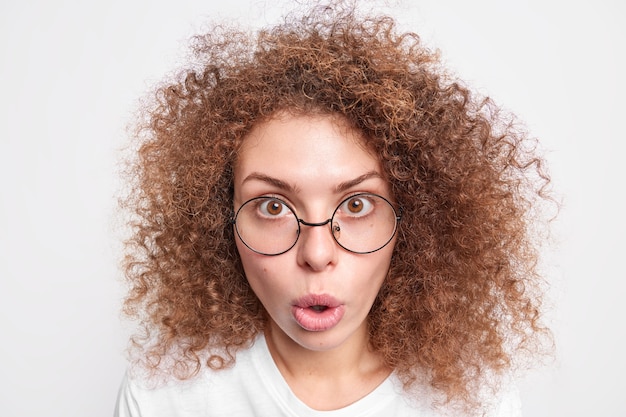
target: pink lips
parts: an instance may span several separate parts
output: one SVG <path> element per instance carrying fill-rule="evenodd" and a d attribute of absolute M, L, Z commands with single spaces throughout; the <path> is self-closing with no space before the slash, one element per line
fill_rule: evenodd
<path fill-rule="evenodd" d="M 292 313 L 295 319 L 302 328 L 309 331 L 323 331 L 328 330 L 337 325 L 342 318 L 345 311 L 344 306 L 333 297 L 328 295 L 316 295 L 310 294 L 295 301 L 292 305 Z"/>

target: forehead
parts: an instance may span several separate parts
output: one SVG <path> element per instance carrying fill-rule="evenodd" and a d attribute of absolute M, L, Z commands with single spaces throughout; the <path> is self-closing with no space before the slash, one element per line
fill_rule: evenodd
<path fill-rule="evenodd" d="M 367 147 L 362 133 L 348 125 L 347 121 L 338 116 L 320 115 L 297 115 L 280 114 L 272 118 L 255 125 L 248 134 L 244 137 L 238 153 L 237 162 L 246 161 L 252 157 L 257 159 L 263 156 L 275 161 L 281 157 L 304 162 L 308 154 L 325 155 L 330 159 L 340 158 L 351 155 L 377 162 L 378 158 Z"/>
<path fill-rule="evenodd" d="M 260 122 L 253 126 L 251 130 L 243 139 L 240 151 L 245 151 L 250 148 L 261 146 L 270 146 L 274 145 L 284 149 L 292 147 L 302 147 L 308 144 L 321 146 L 329 145 L 331 139 L 340 139 L 348 147 L 358 147 L 367 152 L 366 144 L 362 132 L 350 126 L 348 122 L 341 115 L 322 115 L 318 114 L 306 115 L 292 115 L 288 113 L 282 112 L 270 118 Z"/>
<path fill-rule="evenodd" d="M 235 168 L 235 187 L 241 184 L 249 175 L 258 173 L 304 187 L 325 186 L 333 186 L 372 171 L 382 174 L 378 158 L 374 153 L 367 149 L 362 133 L 348 125 L 347 121 L 335 116 L 307 115 L 296 116 L 283 114 L 256 125 L 244 139 L 239 151 Z"/>

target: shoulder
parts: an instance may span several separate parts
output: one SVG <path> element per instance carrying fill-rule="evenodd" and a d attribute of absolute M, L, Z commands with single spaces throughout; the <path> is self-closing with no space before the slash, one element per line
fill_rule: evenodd
<path fill-rule="evenodd" d="M 506 388 L 501 390 L 497 396 L 492 409 L 493 410 L 491 416 L 496 417 L 522 417 L 522 408 L 520 394 L 516 385 L 510 383 Z"/>
<path fill-rule="evenodd" d="M 246 403 L 246 398 L 252 394 L 248 387 L 254 384 L 254 377 L 252 355 L 252 349 L 246 349 L 238 353 L 234 367 L 216 371 L 204 366 L 194 377 L 184 380 L 179 380 L 172 377 L 151 377 L 136 369 L 129 369 L 124 376 L 120 385 L 116 407 L 115 417 L 192 417 L 218 415 L 223 415 L 224 410 L 233 410 L 233 406 L 237 404 Z"/>
<path fill-rule="evenodd" d="M 190 414 L 182 412 L 182 410 L 205 410 L 207 406 L 205 394 L 212 383 L 204 374 L 200 374 L 191 379 L 183 381 L 177 380 L 157 380 L 143 376 L 129 370 L 125 375 L 120 386 L 116 408 L 116 417 L 132 417 L 149 416 L 153 417 L 168 416 L 194 416 L 202 414 Z"/>
<path fill-rule="evenodd" d="M 437 392 L 427 384 L 416 384 L 406 392 L 402 387 L 402 383 L 392 374 L 391 379 L 397 393 L 403 392 L 396 401 L 396 407 L 400 413 L 394 415 L 404 416 L 415 415 L 422 417 L 468 417 L 472 416 L 489 417 L 522 417 L 522 411 L 520 395 L 516 384 L 509 380 L 497 390 L 485 388 L 479 396 L 482 406 L 477 409 L 468 411 L 461 403 L 446 403 L 443 394 Z"/>

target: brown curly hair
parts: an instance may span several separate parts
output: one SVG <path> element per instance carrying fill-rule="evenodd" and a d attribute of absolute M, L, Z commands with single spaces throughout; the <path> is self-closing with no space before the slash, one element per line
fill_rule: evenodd
<path fill-rule="evenodd" d="M 510 368 L 515 353 L 535 351 L 546 330 L 540 323 L 541 279 L 537 271 L 538 249 L 532 227 L 538 203 L 546 200 L 544 190 L 549 181 L 530 138 L 488 98 L 479 98 L 442 68 L 437 54 L 424 47 L 415 33 L 398 33 L 394 20 L 387 16 L 360 16 L 352 7 L 314 7 L 308 13 L 255 33 L 217 26 L 209 33 L 192 39 L 195 61 L 173 80 L 157 88 L 154 102 L 144 106 L 145 116 L 138 123 L 138 150 L 128 173 L 132 189 L 123 204 L 134 213 L 125 266 L 130 288 L 124 311 L 139 320 L 146 332 L 132 338 L 150 368 L 166 367 L 180 378 L 187 378 L 205 365 L 218 369 L 233 363 L 237 350 L 246 347 L 267 324 L 264 309 L 246 281 L 233 236 L 233 167 L 242 138 L 256 124 L 283 110 L 298 114 L 340 114 L 365 137 L 366 145 L 378 155 L 396 201 L 403 211 L 391 267 L 369 316 L 371 346 L 408 386 L 424 377 L 429 385 L 448 399 L 470 404 L 476 400 L 479 386 L 488 376 Z"/>

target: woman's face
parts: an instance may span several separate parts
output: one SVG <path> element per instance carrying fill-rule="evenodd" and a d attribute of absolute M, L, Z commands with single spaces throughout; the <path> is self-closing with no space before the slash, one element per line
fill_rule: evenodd
<path fill-rule="evenodd" d="M 388 270 L 394 245 L 394 240 L 377 252 L 366 254 L 355 254 L 340 247 L 332 237 L 330 228 L 328 224 L 320 227 L 302 226 L 296 245 L 286 252 L 275 256 L 261 255 L 251 250 L 237 237 L 237 245 L 248 282 L 270 315 L 271 332 L 281 332 L 303 348 L 320 351 L 334 349 L 350 341 L 358 344 L 367 343 L 367 316 Z M 276 197 L 288 204 L 299 218 L 310 223 L 320 223 L 329 219 L 338 205 L 346 198 L 361 192 L 376 193 L 391 200 L 389 187 L 376 158 L 362 146 L 359 135 L 334 118 L 326 116 L 297 116 L 283 115 L 256 126 L 245 139 L 235 169 L 234 208 L 236 212 L 247 200 L 262 196 Z M 263 216 L 285 213 L 284 208 L 261 201 L 261 206 L 255 205 L 255 213 L 260 209 Z"/>

